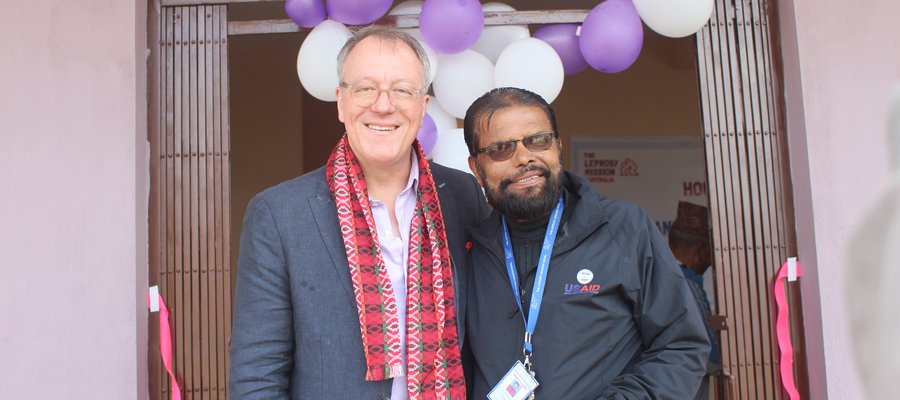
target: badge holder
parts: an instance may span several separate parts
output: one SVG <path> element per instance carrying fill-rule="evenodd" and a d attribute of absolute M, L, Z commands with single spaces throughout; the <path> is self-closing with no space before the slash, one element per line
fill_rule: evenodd
<path fill-rule="evenodd" d="M 533 393 L 539 384 L 535 379 L 530 369 L 530 357 L 526 357 L 525 364 L 517 360 L 510 370 L 503 376 L 500 381 L 488 394 L 488 399 L 493 400 L 523 400 L 534 397 Z"/>

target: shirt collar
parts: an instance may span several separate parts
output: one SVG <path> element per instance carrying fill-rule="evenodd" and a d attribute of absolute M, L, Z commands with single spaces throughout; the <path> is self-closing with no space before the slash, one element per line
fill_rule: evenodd
<path fill-rule="evenodd" d="M 411 163 L 410 166 L 410 170 L 408 179 L 407 184 L 404 189 L 404 191 L 412 188 L 413 190 L 417 189 L 417 185 L 419 178 L 419 172 L 418 159 L 416 151 L 411 151 L 410 154 Z"/>
<path fill-rule="evenodd" d="M 683 264 L 679 264 L 685 277 L 686 278 L 699 284 L 702 286 L 703 279 L 703 275 L 699 274 L 695 272 L 690 268 Z"/>
<path fill-rule="evenodd" d="M 410 169 L 407 182 L 403 189 L 400 192 L 398 196 L 402 197 L 410 195 L 410 194 L 415 195 L 419 178 L 419 168 L 417 155 L 415 151 L 411 151 L 410 159 L 411 161 Z M 370 197 L 369 196 L 370 204 L 377 205 L 383 204 L 383 201 Z"/>

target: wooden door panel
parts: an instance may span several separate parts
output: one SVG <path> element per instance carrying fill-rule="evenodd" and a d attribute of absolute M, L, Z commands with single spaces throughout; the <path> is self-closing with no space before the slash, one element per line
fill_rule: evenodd
<path fill-rule="evenodd" d="M 230 205 L 227 46 L 227 9 L 225 5 L 163 7 L 151 11 L 151 33 L 156 38 L 151 48 L 151 112 L 150 117 L 151 163 L 151 284 L 160 285 L 160 292 L 169 305 L 173 340 L 173 365 L 185 399 L 225 399 L 227 395 L 228 346 L 231 324 Z M 150 348 L 151 373 L 151 399 L 169 399 L 171 386 L 159 357 L 157 347 Z M 151 346 L 159 345 L 158 324 L 151 324 Z"/>
<path fill-rule="evenodd" d="M 782 134 L 776 86 L 772 60 L 773 52 L 769 32 L 770 14 L 765 0 L 717 0 L 710 23 L 697 34 L 698 68 L 710 197 L 710 209 L 714 243 L 716 304 L 719 313 L 726 316 L 728 328 L 720 332 L 723 391 L 731 399 L 782 399 L 777 353 L 774 343 L 774 310 L 771 284 L 780 265 L 795 248 L 784 193 L 787 187 Z M 805 371 L 798 371 L 798 380 L 805 381 Z M 801 323 L 800 313 L 791 314 Z"/>

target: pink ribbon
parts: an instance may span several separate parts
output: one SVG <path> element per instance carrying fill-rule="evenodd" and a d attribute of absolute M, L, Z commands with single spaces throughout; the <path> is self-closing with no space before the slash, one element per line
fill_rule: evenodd
<path fill-rule="evenodd" d="M 800 396 L 794 382 L 793 371 L 793 353 L 794 351 L 791 339 L 791 333 L 788 315 L 789 313 L 789 307 L 786 302 L 783 278 L 788 277 L 788 264 L 786 261 L 781 267 L 774 282 L 774 295 L 777 307 L 776 329 L 776 333 L 780 354 L 780 369 L 782 384 L 790 399 L 793 400 L 799 400 Z M 802 270 L 799 260 L 796 264 L 796 277 L 802 276 Z"/>
<path fill-rule="evenodd" d="M 181 390 L 176 377 L 173 371 L 172 364 L 172 346 L 171 329 L 169 323 L 169 312 L 161 294 L 159 294 L 158 299 L 160 308 L 159 312 L 160 320 L 159 318 L 160 331 L 159 335 L 160 339 L 160 351 L 164 365 L 170 377 L 172 386 L 171 395 L 171 400 L 181 400 Z M 147 298 L 149 307 L 150 301 L 150 293 L 148 290 Z"/>

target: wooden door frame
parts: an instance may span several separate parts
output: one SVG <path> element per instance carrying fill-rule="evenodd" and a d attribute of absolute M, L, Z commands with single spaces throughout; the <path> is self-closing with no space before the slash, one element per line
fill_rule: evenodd
<path fill-rule="evenodd" d="M 779 129 L 777 158 L 780 162 L 778 173 L 782 183 L 780 203 L 783 211 L 785 235 L 783 242 L 786 254 L 797 255 L 797 240 L 794 223 L 793 202 L 785 130 L 786 126 L 786 109 L 783 89 L 784 75 L 778 28 L 779 23 L 774 0 L 759 0 L 770 3 L 767 11 L 770 22 L 768 32 L 772 38 L 770 50 L 773 92 L 769 100 Z M 485 25 L 572 23 L 581 23 L 590 10 L 544 10 L 489 13 L 485 13 Z M 148 48 L 156 49 L 163 43 L 160 28 L 160 13 L 167 7 L 174 7 L 247 3 L 282 0 L 155 0 L 148 3 Z M 154 172 L 160 169 L 160 156 L 150 158 L 151 178 L 150 203 L 150 261 L 149 272 L 151 285 L 159 280 L 160 253 L 156 247 L 160 232 L 160 216 L 153 207 L 160 202 L 159 178 Z M 154 137 L 161 127 L 161 95 L 158 89 L 161 83 L 160 64 L 160 52 L 151 50 L 148 71 L 149 112 L 148 117 L 148 137 L 153 147 Z M 302 29 L 289 20 L 266 20 L 262 21 L 227 21 L 227 35 L 265 34 L 298 32 Z M 149 330 L 150 388 L 151 398 L 158 393 L 154 390 L 165 380 L 165 374 L 156 350 L 159 344 L 158 322 L 151 318 L 148 325 Z M 796 340 L 803 340 L 803 320 L 800 292 L 798 287 L 794 285 L 788 289 L 792 312 L 791 318 Z M 417 16 L 387 16 L 378 22 L 405 28 L 418 26 Z M 797 379 L 802 391 L 809 393 L 806 359 L 799 358 Z M 707 163 L 708 182 L 712 182 L 715 175 L 725 173 L 713 163 Z M 226 248 L 230 246 L 230 235 L 221 238 Z M 795 346 L 805 352 L 807 348 L 801 343 L 795 342 Z M 714 214 L 719 212 L 710 202 L 710 212 Z"/>

